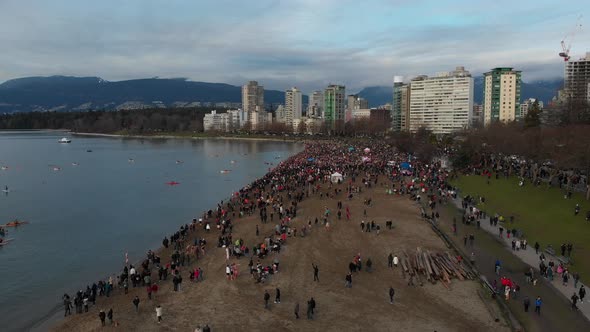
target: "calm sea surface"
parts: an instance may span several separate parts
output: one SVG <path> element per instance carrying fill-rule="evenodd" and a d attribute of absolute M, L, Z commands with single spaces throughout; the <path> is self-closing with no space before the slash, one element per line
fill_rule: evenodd
<path fill-rule="evenodd" d="M 119 270 L 124 263 L 124 255 L 128 251 L 130 262 L 136 262 L 143 258 L 147 250 L 159 247 L 164 236 L 176 231 L 181 224 L 187 223 L 238 189 L 266 173 L 271 166 L 264 163 L 277 163 L 302 150 L 302 144 L 282 142 L 223 140 L 155 140 L 71 137 L 73 143 L 60 145 L 57 141 L 65 134 L 50 132 L 0 132 L 0 187 L 8 186 L 9 193 L 0 192 L 0 225 L 17 218 L 31 222 L 18 228 L 8 228 L 7 238 L 13 238 L 11 243 L 0 248 L 0 304 L 1 330 L 6 331 L 31 329 L 47 319 L 62 313 L 61 297 L 64 292 L 70 293 Z M 172 181 L 181 183 L 174 186 L 166 185 Z M 224 175 L 220 170 L 232 170 Z"/>

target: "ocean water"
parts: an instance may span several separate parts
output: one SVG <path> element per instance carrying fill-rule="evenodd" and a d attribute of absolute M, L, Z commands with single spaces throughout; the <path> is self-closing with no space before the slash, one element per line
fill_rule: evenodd
<path fill-rule="evenodd" d="M 235 191 L 266 173 L 270 167 L 303 149 L 301 144 L 285 142 L 222 140 L 97 138 L 73 136 L 71 144 L 59 144 L 58 139 L 67 134 L 55 132 L 0 132 L 0 187 L 8 186 L 9 193 L 0 192 L 0 225 L 16 218 L 30 222 L 17 228 L 8 228 L 7 238 L 14 239 L 8 244 L 0 248 L 0 313 L 3 331 L 17 331 L 35 328 L 44 321 L 62 312 L 61 297 L 65 291 L 70 294 L 121 269 L 127 252 L 131 262 L 137 262 L 144 257 L 147 250 L 159 247 L 164 236 L 176 231 L 181 224 L 187 223 Z M 172 181 L 180 183 L 172 186 L 167 183 Z M 231 170 L 225 174 L 220 170 Z"/>

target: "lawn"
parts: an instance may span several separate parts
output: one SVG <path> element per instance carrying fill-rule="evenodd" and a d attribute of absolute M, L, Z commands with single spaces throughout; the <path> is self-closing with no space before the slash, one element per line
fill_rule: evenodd
<path fill-rule="evenodd" d="M 585 200 L 583 194 L 574 194 L 571 199 L 564 199 L 564 193 L 558 188 L 547 188 L 546 184 L 535 188 L 530 183 L 522 187 L 518 187 L 518 179 L 513 177 L 508 179 L 502 178 L 497 180 L 492 178 L 488 185 L 485 177 L 469 175 L 461 177 L 453 181 L 453 185 L 460 188 L 461 195 L 475 195 L 485 197 L 485 204 L 480 204 L 479 208 L 489 214 L 498 213 L 506 218 L 506 228 L 516 228 L 523 231 L 531 247 L 537 240 L 543 249 L 550 243 L 558 254 L 562 243 L 573 243 L 572 259 L 574 264 L 571 270 L 579 272 L 583 281 L 588 282 L 590 278 L 590 222 L 585 221 L 586 211 L 590 211 L 590 202 Z M 576 203 L 580 204 L 581 210 L 579 216 L 574 216 L 574 208 Z M 510 225 L 508 221 L 510 214 L 514 216 L 514 226 Z"/>

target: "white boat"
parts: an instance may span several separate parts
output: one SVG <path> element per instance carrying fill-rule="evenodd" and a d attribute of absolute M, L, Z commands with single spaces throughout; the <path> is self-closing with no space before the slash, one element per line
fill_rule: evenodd
<path fill-rule="evenodd" d="M 63 138 L 62 138 L 59 140 L 57 141 L 60 143 L 71 143 L 71 140 L 65 137 Z"/>

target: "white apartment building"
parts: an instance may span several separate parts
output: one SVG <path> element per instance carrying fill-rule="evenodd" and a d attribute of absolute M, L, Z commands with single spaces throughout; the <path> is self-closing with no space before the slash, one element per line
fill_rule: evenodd
<path fill-rule="evenodd" d="M 292 127 L 294 119 L 300 119 L 302 116 L 302 95 L 301 91 L 294 87 L 285 91 L 285 105 L 284 109 L 285 119 L 285 124 Z"/>
<path fill-rule="evenodd" d="M 204 115 L 203 122 L 204 131 L 226 131 L 226 125 L 228 114 L 226 113 L 222 113 L 218 114 L 216 110 L 212 110 L 211 113 Z"/>
<path fill-rule="evenodd" d="M 249 121 L 251 125 L 250 129 L 255 130 L 264 130 L 268 125 L 272 124 L 272 113 L 262 110 L 261 111 L 259 107 L 257 110 L 249 113 Z"/>
<path fill-rule="evenodd" d="M 474 82 L 471 74 L 462 67 L 457 67 L 455 71 L 447 73 L 439 73 L 436 77 L 421 76 L 414 78 L 411 82 L 410 86 L 409 131 L 416 132 L 419 128 L 424 127 L 435 134 L 447 134 L 467 128 L 469 125 L 473 107 L 473 96 Z"/>
<path fill-rule="evenodd" d="M 365 108 L 363 109 L 352 109 L 351 119 L 354 120 L 363 119 L 361 118 L 366 118 L 366 119 L 370 118 L 371 110 L 372 109 Z"/>
<path fill-rule="evenodd" d="M 204 115 L 203 122 L 204 131 L 230 131 L 239 129 L 241 127 L 240 120 L 243 116 L 243 110 L 229 110 L 225 113 L 217 113 L 216 109 L 209 113 Z"/>

